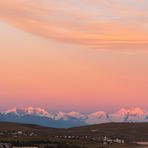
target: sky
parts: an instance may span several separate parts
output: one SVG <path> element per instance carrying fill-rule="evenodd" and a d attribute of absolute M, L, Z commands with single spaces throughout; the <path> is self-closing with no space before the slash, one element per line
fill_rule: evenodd
<path fill-rule="evenodd" d="M 46 110 L 55 112 L 60 111 L 75 111 L 88 112 L 100 110 L 107 111 L 114 111 L 123 107 L 140 107 L 146 109 L 148 102 L 148 14 L 148 0 L 59 0 L 55 1 L 51 0 L 6 0 L 0 2 L 0 108 L 5 109 L 13 107 L 17 107 L 21 108 L 29 106 L 46 108 Z"/>

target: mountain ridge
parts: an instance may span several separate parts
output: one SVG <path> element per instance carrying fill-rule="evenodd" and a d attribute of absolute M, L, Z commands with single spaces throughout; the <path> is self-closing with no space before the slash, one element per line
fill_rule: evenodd
<path fill-rule="evenodd" d="M 96 124 L 114 122 L 148 122 L 148 112 L 142 109 L 137 107 L 135 108 L 127 109 L 123 108 L 118 111 L 114 113 L 107 113 L 103 111 L 100 111 L 88 114 L 83 114 L 79 112 L 74 112 L 74 111 L 66 113 L 64 112 L 54 113 L 54 114 L 47 111 L 41 108 L 37 108 L 30 107 L 22 109 L 17 108 L 13 108 L 9 110 L 2 112 L 0 112 L 0 121 L 13 122 L 25 123 L 34 124 L 38 123 L 38 125 L 46 126 L 48 127 L 65 128 L 77 126 L 89 125 Z"/>

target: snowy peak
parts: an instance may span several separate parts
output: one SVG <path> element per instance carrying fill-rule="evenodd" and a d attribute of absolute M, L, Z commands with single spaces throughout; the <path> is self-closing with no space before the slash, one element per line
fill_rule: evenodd
<path fill-rule="evenodd" d="M 23 115 L 24 113 L 25 112 L 21 109 L 18 109 L 15 107 L 13 108 L 2 113 L 2 114 L 9 115 Z"/>
<path fill-rule="evenodd" d="M 118 111 L 118 112 L 111 115 L 112 121 L 119 122 L 145 122 L 147 121 L 146 118 L 148 114 L 146 111 L 140 108 L 136 107 L 137 108 L 125 109 L 123 108 Z"/>
<path fill-rule="evenodd" d="M 47 121 L 45 122 L 53 121 L 53 123 L 58 122 L 60 125 L 61 123 L 67 125 L 67 123 L 72 123 L 73 125 L 74 126 L 79 124 L 80 123 L 82 124 L 80 125 L 87 124 L 95 124 L 111 122 L 148 122 L 148 112 L 142 109 L 137 107 L 135 108 L 127 109 L 123 108 L 118 111 L 114 113 L 107 113 L 103 111 L 100 111 L 88 114 L 83 114 L 79 112 L 74 112 L 74 111 L 66 113 L 65 112 L 53 113 L 53 114 L 41 108 L 37 108 L 30 107 L 23 109 L 13 108 L 2 113 L 0 114 L 3 115 L 4 120 L 6 118 L 9 122 L 9 118 L 15 120 L 17 115 L 18 118 L 25 117 L 29 116 L 29 121 L 31 117 L 33 120 L 35 116 L 35 118 L 39 117 L 39 119 L 43 118 Z M 15 118 L 12 117 L 15 116 Z"/>
<path fill-rule="evenodd" d="M 118 111 L 119 115 L 122 115 L 123 116 L 128 114 L 133 115 L 142 115 L 146 114 L 146 112 L 140 108 L 136 107 L 137 108 L 126 109 L 122 108 L 122 109 Z"/>
<path fill-rule="evenodd" d="M 61 112 L 54 114 L 52 114 L 45 110 L 41 108 L 28 107 L 24 109 L 19 109 L 15 107 L 16 108 L 13 108 L 4 112 L 3 113 L 3 114 L 8 115 L 15 115 L 22 116 L 26 115 L 39 116 L 50 118 L 56 120 L 68 120 L 70 118 L 83 119 L 87 117 L 81 113 L 72 111 L 73 112 L 64 113 L 66 112 Z"/>
<path fill-rule="evenodd" d="M 134 108 L 130 109 L 127 113 L 125 121 L 128 122 L 146 122 L 146 117 L 148 114 L 147 112 L 139 108 Z"/>
<path fill-rule="evenodd" d="M 81 120 L 79 119 L 84 119 L 87 117 L 83 114 L 78 112 L 75 112 L 73 111 L 68 113 L 60 112 L 56 114 L 55 114 L 54 118 L 56 119 L 54 120 L 61 120 L 59 119 L 68 120 L 70 118 L 75 118 Z"/>
<path fill-rule="evenodd" d="M 88 117 L 86 121 L 86 123 L 91 124 L 103 123 L 111 121 L 110 120 L 108 114 L 106 112 L 100 111 L 101 112 L 96 112 L 88 115 Z"/>
<path fill-rule="evenodd" d="M 67 118 L 66 113 L 62 112 L 58 112 L 60 113 L 55 114 L 54 118 L 55 120 L 59 120 L 64 119 L 62 120 L 67 120 Z"/>
<path fill-rule="evenodd" d="M 4 112 L 3 113 L 3 114 L 8 115 L 16 115 L 20 116 L 29 115 L 41 116 L 51 118 L 54 116 L 45 110 L 40 108 L 36 108 L 30 107 L 23 109 L 19 109 L 15 107 L 16 108 L 13 108 Z"/>
<path fill-rule="evenodd" d="M 130 114 L 143 115 L 146 113 L 145 111 L 139 108 L 132 108 L 129 112 Z"/>
<path fill-rule="evenodd" d="M 8 114 L 12 114 L 10 113 L 15 114 L 17 114 L 17 108 L 15 107 L 11 109 L 4 112 L 2 113 L 7 115 Z"/>
<path fill-rule="evenodd" d="M 67 113 L 68 116 L 73 117 L 79 119 L 85 119 L 87 117 L 83 114 L 78 112 L 73 112 L 75 111 Z"/>
<path fill-rule="evenodd" d="M 29 107 L 25 109 L 24 112 L 29 115 L 34 115 L 46 117 L 51 118 L 55 117 L 54 116 L 45 110 L 41 108 L 37 108 Z"/>

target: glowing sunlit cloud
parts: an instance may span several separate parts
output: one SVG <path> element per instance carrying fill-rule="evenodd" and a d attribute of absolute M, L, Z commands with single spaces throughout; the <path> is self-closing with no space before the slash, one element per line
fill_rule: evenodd
<path fill-rule="evenodd" d="M 50 39 L 66 43 L 81 44 L 90 48 L 100 49 L 101 48 L 113 49 L 124 48 L 140 48 L 147 49 L 148 45 L 148 29 L 145 25 L 148 23 L 147 18 L 148 14 L 142 6 L 147 2 L 145 1 L 136 1 L 136 6 L 132 6 L 129 2 L 121 0 L 113 0 L 109 1 L 97 0 L 89 1 L 91 0 L 83 1 L 85 0 L 77 1 L 72 1 L 63 0 L 59 2 L 50 1 L 44 0 L 36 0 L 38 1 L 30 0 L 25 1 L 21 0 L 15 0 L 12 2 L 11 0 L 8 0 L 0 2 L 0 19 L 10 24 L 27 32 Z M 140 7 L 136 7 L 139 3 Z M 76 6 L 80 6 L 77 8 Z"/>

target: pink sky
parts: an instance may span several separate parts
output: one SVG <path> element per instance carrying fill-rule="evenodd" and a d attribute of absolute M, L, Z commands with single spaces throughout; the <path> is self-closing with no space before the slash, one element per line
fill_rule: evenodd
<path fill-rule="evenodd" d="M 3 109 L 13 107 L 28 107 L 26 106 L 42 107 L 50 111 L 71 111 L 71 110 L 87 112 L 99 110 L 112 111 L 122 107 L 137 107 L 147 108 L 148 90 L 148 25 L 148 1 L 146 0 L 67 0 L 56 1 L 40 0 L 9 0 L 0 1 L 0 65 L 0 108 Z"/>

